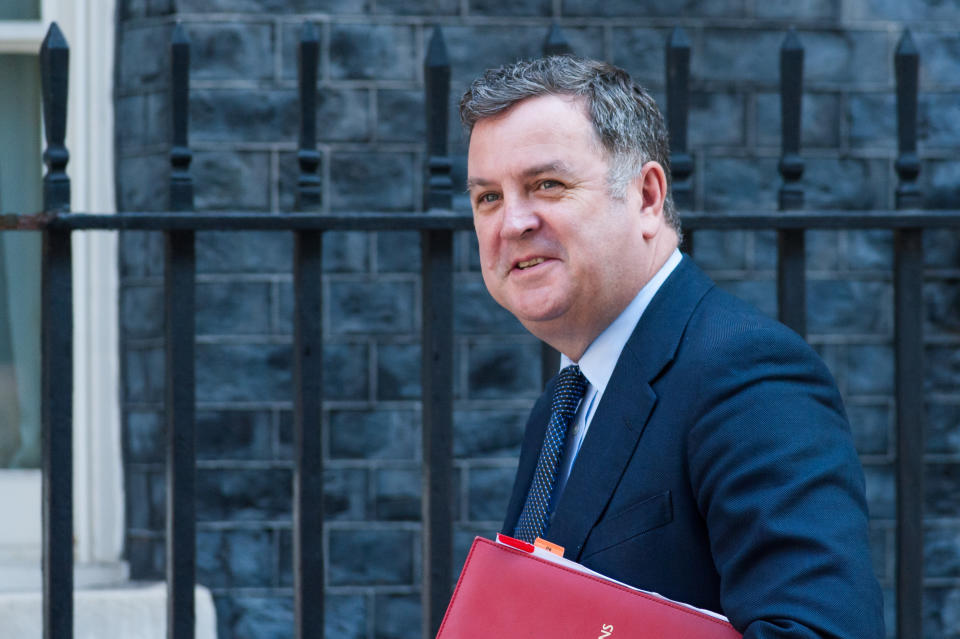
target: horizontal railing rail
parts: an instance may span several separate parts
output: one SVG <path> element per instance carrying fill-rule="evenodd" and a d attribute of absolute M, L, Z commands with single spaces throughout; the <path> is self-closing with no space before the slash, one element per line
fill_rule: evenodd
<path fill-rule="evenodd" d="M 71 398 L 72 386 L 71 233 L 91 230 L 156 231 L 165 233 L 165 347 L 166 351 L 168 636 L 175 639 L 193 638 L 196 556 L 194 391 L 195 231 L 288 231 L 294 233 L 294 399 L 295 465 L 293 505 L 295 632 L 299 639 L 323 636 L 323 455 L 320 432 L 322 364 L 321 234 L 326 231 L 420 230 L 422 242 L 423 532 L 423 635 L 431 638 L 439 627 L 454 577 L 452 559 L 453 233 L 473 228 L 471 212 L 454 206 L 446 131 L 450 70 L 440 28 L 434 29 L 424 65 L 427 134 L 423 211 L 323 212 L 316 137 L 317 35 L 308 22 L 299 45 L 300 129 L 296 213 L 195 212 L 187 132 L 189 92 L 189 43 L 178 25 L 171 44 L 172 141 L 170 155 L 169 212 L 69 213 L 70 183 L 65 169 L 70 155 L 64 145 L 68 48 L 56 25 L 52 25 L 41 51 L 46 142 L 43 214 L 0 214 L 0 229 L 43 232 L 43 392 L 44 634 L 47 639 L 68 639 L 73 634 Z M 805 231 L 817 229 L 886 229 L 894 232 L 895 348 L 897 424 L 897 636 L 920 637 L 922 621 L 923 380 L 923 230 L 960 228 L 960 210 L 923 210 L 917 185 L 916 122 L 918 54 L 907 32 L 896 52 L 898 139 L 896 210 L 859 211 L 804 208 L 800 146 L 803 48 L 795 32 L 788 33 L 781 52 L 782 153 L 779 169 L 782 180 L 778 211 L 693 212 L 693 162 L 687 147 L 690 44 L 679 28 L 667 39 L 667 113 L 671 137 L 673 191 L 687 234 L 687 246 L 695 253 L 694 234 L 704 230 L 778 230 L 778 291 L 780 319 L 805 334 Z M 563 55 L 571 50 L 556 26 L 545 41 L 545 52 Z M 542 364 L 545 376 L 556 370 L 557 354 L 545 346 Z"/>

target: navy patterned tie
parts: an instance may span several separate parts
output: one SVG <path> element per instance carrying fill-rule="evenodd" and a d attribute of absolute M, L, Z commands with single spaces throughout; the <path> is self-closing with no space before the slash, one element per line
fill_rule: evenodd
<path fill-rule="evenodd" d="M 531 486 L 514 532 L 516 538 L 531 543 L 546 530 L 549 517 L 551 496 L 553 492 L 566 438 L 566 431 L 576 412 L 579 403 L 583 396 L 587 383 L 578 366 L 570 365 L 562 370 L 553 394 L 550 419 Z"/>

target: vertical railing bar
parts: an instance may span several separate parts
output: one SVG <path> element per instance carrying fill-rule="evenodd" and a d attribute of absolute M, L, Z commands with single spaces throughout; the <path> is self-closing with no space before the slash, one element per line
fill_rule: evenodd
<path fill-rule="evenodd" d="M 437 635 L 453 585 L 453 315 L 453 232 L 447 229 L 421 232 L 422 272 L 422 451 L 423 458 L 422 543 L 423 550 L 422 637 L 429 639 Z M 450 88 L 450 66 L 441 30 L 438 26 L 433 31 L 424 65 L 428 166 L 424 208 L 450 208 L 452 204 L 452 185 L 450 175 L 450 160 L 447 154 L 447 123 Z"/>
<path fill-rule="evenodd" d="M 294 360 L 294 394 L 295 467 L 293 502 L 293 565 L 296 639 L 322 639 L 324 632 L 324 596 L 325 570 L 323 553 L 324 519 L 322 432 L 323 343 L 322 308 L 322 231 L 295 231 L 293 277 L 295 307 L 293 356 Z M 305 22 L 298 47 L 298 74 L 300 105 L 300 134 L 298 156 L 300 171 L 296 200 L 297 210 L 317 209 L 321 201 L 321 182 L 316 172 L 320 157 L 316 149 L 316 101 L 319 43 L 312 22 Z"/>
<path fill-rule="evenodd" d="M 925 432 L 925 405 L 923 395 L 923 235 L 920 229 L 895 231 L 894 293 L 897 436 L 897 526 L 896 551 L 897 637 L 921 637 L 923 625 L 923 506 L 924 490 L 923 463 Z M 922 201 L 916 181 L 920 168 L 917 152 L 917 112 L 919 55 L 909 31 L 905 31 L 897 47 L 894 63 L 897 87 L 898 155 L 895 165 L 899 180 L 896 192 L 896 208 L 920 208 Z"/>
<path fill-rule="evenodd" d="M 792 27 L 785 38 L 780 54 L 780 76 L 782 143 L 782 154 L 779 167 L 783 182 L 779 192 L 779 209 L 783 211 L 804 208 L 804 194 L 800 182 L 804 169 L 804 162 L 800 154 L 801 111 L 802 103 L 804 49 Z M 806 336 L 806 284 L 805 233 L 803 229 L 778 231 L 778 268 L 777 287 L 779 319 L 802 336 Z"/>
<path fill-rule="evenodd" d="M 165 234 L 164 285 L 165 345 L 165 404 L 167 435 L 166 481 L 167 485 L 166 551 L 167 607 L 167 635 L 169 639 L 193 639 L 195 631 L 196 527 L 195 486 L 195 370 L 194 356 L 195 334 L 195 247 L 193 231 L 170 231 Z M 171 38 L 171 107 L 173 143 L 170 153 L 171 168 L 169 196 L 170 211 L 193 211 L 193 182 L 188 169 L 193 155 L 188 147 L 189 71 L 190 42 L 181 26 L 177 23 Z"/>
<path fill-rule="evenodd" d="M 572 54 L 573 51 L 563 31 L 557 23 L 553 23 L 543 45 L 542 52 L 545 57 Z"/>
<path fill-rule="evenodd" d="M 41 300 L 42 419 L 43 553 L 43 639 L 70 639 L 73 635 L 73 510 L 72 409 L 73 375 L 72 268 L 71 235 L 69 231 L 48 230 L 43 232 Z M 43 206 L 45 212 L 70 212 L 70 181 L 65 170 L 70 156 L 64 144 L 66 124 L 69 72 L 69 48 L 57 24 L 52 22 L 40 50 L 44 121 L 47 146 L 44 155 L 47 171 L 43 181 Z"/>
<path fill-rule="evenodd" d="M 682 28 L 676 27 L 668 38 L 666 45 L 666 86 L 667 122 L 670 144 L 670 188 L 673 204 L 677 211 L 689 210 L 693 208 L 692 174 L 694 167 L 692 158 L 688 151 L 689 81 L 690 51 L 690 42 Z M 694 232 L 685 230 L 681 249 L 691 255 L 694 248 Z"/>

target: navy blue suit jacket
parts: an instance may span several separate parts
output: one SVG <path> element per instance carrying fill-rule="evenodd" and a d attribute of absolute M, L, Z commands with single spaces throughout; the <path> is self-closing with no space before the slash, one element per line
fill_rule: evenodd
<path fill-rule="evenodd" d="M 649 304 L 620 356 L 544 537 L 566 548 L 565 555 L 615 579 L 694 605 L 722 612 L 746 638 L 883 638 L 882 597 L 870 560 L 864 480 L 840 398 L 831 375 L 815 352 L 796 334 L 719 288 L 686 256 Z M 536 404 L 527 425 L 516 478 L 503 529 L 513 531 L 531 481 L 547 425 L 553 380 Z"/>

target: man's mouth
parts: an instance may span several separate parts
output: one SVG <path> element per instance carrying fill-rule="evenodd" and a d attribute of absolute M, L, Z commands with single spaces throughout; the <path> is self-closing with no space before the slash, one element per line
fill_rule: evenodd
<path fill-rule="evenodd" d="M 541 257 L 537 257 L 529 260 L 519 262 L 516 267 L 523 270 L 539 264 L 545 261 L 545 258 Z"/>

